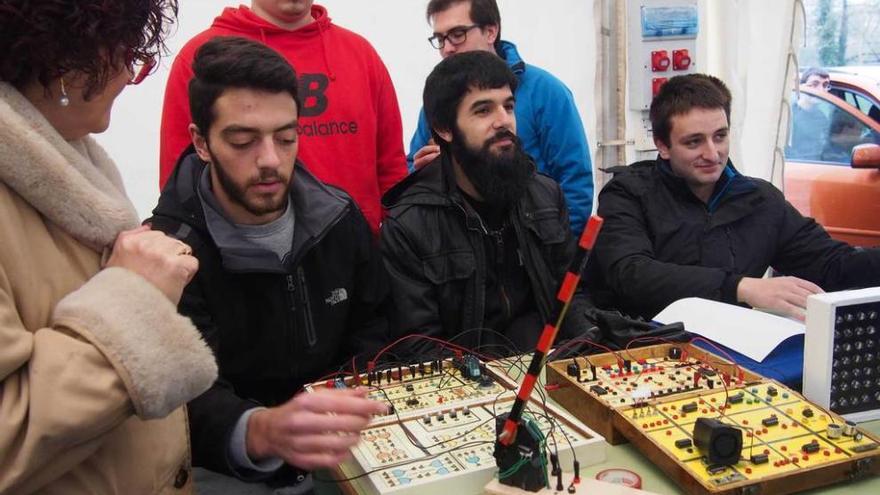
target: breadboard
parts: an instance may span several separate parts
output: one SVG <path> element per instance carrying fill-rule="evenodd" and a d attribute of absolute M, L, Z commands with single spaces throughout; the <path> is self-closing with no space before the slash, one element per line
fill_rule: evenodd
<path fill-rule="evenodd" d="M 419 494 L 436 495 L 481 493 L 485 485 L 498 474 L 494 455 L 496 416 L 509 411 L 513 403 L 515 382 L 492 366 L 481 366 L 480 377 L 466 378 L 454 360 L 445 360 L 434 366 L 435 372 L 409 374 L 409 367 L 394 370 L 390 376 L 383 373 L 380 383 L 371 379 L 371 397 L 392 404 L 396 411 L 392 414 L 375 418 L 370 426 L 361 433 L 361 442 L 352 449 L 353 458 L 339 469 L 336 474 L 339 479 L 355 478 L 359 493 L 391 493 L 399 495 Z M 547 438 L 547 444 L 558 448 L 560 462 L 564 469 L 571 470 L 575 456 L 582 467 L 605 460 L 605 442 L 603 438 L 560 409 L 553 407 L 536 397 L 527 405 L 526 416 L 535 422 Z M 308 392 L 331 386 L 340 386 L 338 382 L 308 385 Z M 345 384 L 365 384 L 366 376 L 350 379 Z"/>
<path fill-rule="evenodd" d="M 812 403 L 779 383 L 737 368 L 719 357 L 691 345 L 664 344 L 623 352 L 631 360 L 628 366 L 619 366 L 620 355 L 606 354 L 589 357 L 586 376 L 582 365 L 577 373 L 570 359 L 548 364 L 548 383 L 560 386 L 550 396 L 587 425 L 614 430 L 607 436 L 617 443 L 631 441 L 689 493 L 709 494 L 758 493 L 789 493 L 880 472 L 880 440 L 862 430 L 847 428 L 848 434 L 829 435 L 829 424 L 846 426 L 843 418 Z M 695 422 L 701 417 L 717 419 L 742 430 L 743 448 L 740 461 L 732 466 L 708 465 L 704 453 L 694 446 L 693 435 Z"/>
<path fill-rule="evenodd" d="M 481 371 L 477 378 L 466 378 L 454 359 L 445 360 L 411 366 L 397 366 L 376 371 L 369 376 L 365 373 L 357 378 L 347 378 L 343 381 L 335 380 L 307 386 L 307 390 L 315 390 L 323 387 L 356 386 L 369 387 L 369 398 L 390 405 L 388 415 L 375 417 L 371 424 L 380 425 L 460 409 L 470 405 L 487 403 L 514 389 L 514 383 L 504 374 Z"/>

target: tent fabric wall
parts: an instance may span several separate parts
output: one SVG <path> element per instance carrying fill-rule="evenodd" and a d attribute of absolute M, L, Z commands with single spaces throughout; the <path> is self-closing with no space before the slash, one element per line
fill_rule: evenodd
<path fill-rule="evenodd" d="M 803 12 L 800 0 L 781 0 L 770 2 L 759 0 L 729 0 L 722 2 L 704 0 L 707 17 L 707 31 L 721 35 L 705 37 L 708 56 L 708 71 L 726 82 L 734 94 L 732 114 L 732 131 L 735 139 L 731 156 L 742 173 L 772 181 L 778 187 L 782 187 L 783 162 L 782 149 L 787 138 L 789 115 L 789 96 L 793 88 L 797 71 L 790 53 L 795 53 L 802 32 Z"/>

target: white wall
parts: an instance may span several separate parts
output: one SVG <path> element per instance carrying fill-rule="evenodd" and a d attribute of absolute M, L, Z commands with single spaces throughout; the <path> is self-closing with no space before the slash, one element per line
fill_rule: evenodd
<path fill-rule="evenodd" d="M 517 44 L 524 59 L 553 73 L 572 88 L 595 153 L 595 119 L 590 102 L 594 91 L 595 63 L 595 32 L 593 18 L 593 0 L 556 0 L 549 2 L 499 0 L 503 24 L 502 37 Z M 407 148 L 416 123 L 425 78 L 440 57 L 426 42 L 431 30 L 424 17 L 425 0 L 317 0 L 324 5 L 335 23 L 359 33 L 371 41 L 387 65 L 397 91 L 404 127 L 404 144 Z M 162 59 L 160 70 L 139 86 L 129 88 L 116 100 L 110 130 L 97 138 L 116 160 L 122 170 L 128 192 L 142 217 L 148 216 L 158 197 L 158 137 L 164 88 L 172 58 Z M 235 6 L 242 2 L 234 0 L 182 0 L 180 6 L 179 21 L 168 43 L 172 55 L 191 37 L 207 27 L 224 6 Z"/>

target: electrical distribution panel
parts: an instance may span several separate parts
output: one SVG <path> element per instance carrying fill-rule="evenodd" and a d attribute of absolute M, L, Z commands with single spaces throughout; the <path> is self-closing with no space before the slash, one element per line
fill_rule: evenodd
<path fill-rule="evenodd" d="M 633 110 L 645 112 L 642 116 L 642 129 L 638 132 L 635 141 L 637 151 L 646 151 L 655 149 L 647 113 L 652 100 L 666 81 L 674 76 L 697 72 L 697 68 L 702 64 L 697 55 L 697 37 L 699 30 L 699 12 L 697 0 L 628 0 L 627 6 L 628 28 L 627 58 L 628 62 L 629 98 L 629 107 Z"/>
<path fill-rule="evenodd" d="M 880 287 L 813 295 L 808 298 L 804 355 L 803 388 L 806 397 L 852 421 L 865 421 L 880 418 Z"/>

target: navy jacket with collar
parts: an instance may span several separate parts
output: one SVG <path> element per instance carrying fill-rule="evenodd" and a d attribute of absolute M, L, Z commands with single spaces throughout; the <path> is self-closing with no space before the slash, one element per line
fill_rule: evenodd
<path fill-rule="evenodd" d="M 652 317 L 668 305 L 681 298 L 698 297 L 736 304 L 736 287 L 743 277 L 761 277 L 770 266 L 780 274 L 795 276 L 812 282 L 829 291 L 880 284 L 880 250 L 856 248 L 832 239 L 813 219 L 802 216 L 784 197 L 781 191 L 768 182 L 739 174 L 730 161 L 707 204 L 699 200 L 683 180 L 673 175 L 667 161 L 658 158 L 615 169 L 616 174 L 600 193 L 598 214 L 605 220 L 591 258 L 586 282 L 590 295 L 599 307 L 617 309 L 632 316 Z"/>

